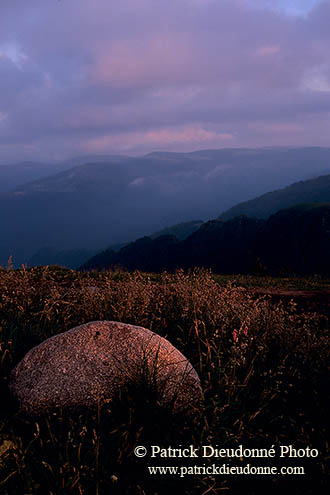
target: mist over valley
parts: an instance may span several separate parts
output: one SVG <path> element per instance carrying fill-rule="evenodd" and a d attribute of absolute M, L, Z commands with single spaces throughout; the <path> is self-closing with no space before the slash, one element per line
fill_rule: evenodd
<path fill-rule="evenodd" d="M 139 157 L 114 156 L 82 157 L 54 164 L 38 164 L 1 166 L 0 170 L 6 170 L 7 182 L 2 182 L 2 189 L 8 188 L 0 194 L 0 217 L 3 233 L 0 243 L 0 263 L 5 265 L 11 255 L 16 265 L 28 262 L 40 249 L 58 251 L 87 250 L 86 255 L 115 244 L 126 243 L 144 235 L 148 235 L 173 225 L 198 219 L 204 221 L 216 218 L 225 211 L 239 203 L 298 181 L 330 172 L 330 148 L 285 148 L 203 150 L 187 153 L 155 152 Z M 301 202 L 298 196 L 295 202 Z"/>

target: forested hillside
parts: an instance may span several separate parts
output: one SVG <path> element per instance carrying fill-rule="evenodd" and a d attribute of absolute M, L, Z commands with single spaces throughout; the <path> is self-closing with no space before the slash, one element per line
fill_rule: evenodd
<path fill-rule="evenodd" d="M 185 240 L 180 241 L 174 236 L 161 236 L 155 239 L 144 237 L 122 248 L 119 252 L 105 251 L 92 258 L 81 269 L 101 269 L 116 266 L 147 271 L 175 270 L 177 268 L 191 268 L 196 266 L 209 268 L 219 273 L 266 273 L 274 275 L 285 274 L 306 275 L 315 274 L 330 275 L 330 204 L 323 205 L 303 205 L 277 212 L 267 220 L 250 219 L 244 215 L 227 221 L 217 220 L 206 222 L 195 232 Z"/>

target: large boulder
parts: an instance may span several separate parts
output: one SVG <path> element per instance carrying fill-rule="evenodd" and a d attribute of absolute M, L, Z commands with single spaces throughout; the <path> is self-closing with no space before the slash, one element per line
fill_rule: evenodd
<path fill-rule="evenodd" d="M 180 412 L 191 413 L 200 410 L 202 402 L 202 392 L 199 377 L 189 361 L 167 340 L 144 328 L 122 323 L 106 321 L 94 321 L 74 328 L 66 332 L 51 337 L 29 351 L 12 372 L 10 386 L 12 392 L 19 402 L 22 410 L 30 414 L 41 414 L 49 410 L 60 407 L 91 406 L 111 401 L 123 387 L 135 387 L 142 392 L 152 390 L 155 394 L 155 399 L 160 405 L 172 409 L 173 413 Z"/>

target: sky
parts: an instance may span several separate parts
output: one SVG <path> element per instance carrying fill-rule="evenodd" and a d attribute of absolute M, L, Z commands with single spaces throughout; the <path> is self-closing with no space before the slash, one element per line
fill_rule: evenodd
<path fill-rule="evenodd" d="M 179 151 L 218 148 L 280 146 L 330 146 L 330 1 L 310 0 L 123 0 L 116 2 L 104 0 L 0 0 L 0 163 L 24 160 L 59 160 L 78 155 L 119 153 L 133 155 L 160 150 Z"/>

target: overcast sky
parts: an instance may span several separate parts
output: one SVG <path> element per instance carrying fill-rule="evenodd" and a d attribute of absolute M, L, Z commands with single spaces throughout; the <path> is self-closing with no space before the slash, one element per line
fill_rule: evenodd
<path fill-rule="evenodd" d="M 157 150 L 188 151 L 197 149 L 248 146 L 301 145 L 330 146 L 330 1 L 308 0 L 121 0 L 117 2 L 105 0 L 0 0 L 0 162 L 28 159 L 61 159 L 76 155 L 114 153 L 140 154 Z"/>

